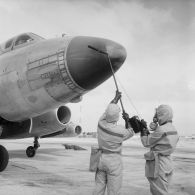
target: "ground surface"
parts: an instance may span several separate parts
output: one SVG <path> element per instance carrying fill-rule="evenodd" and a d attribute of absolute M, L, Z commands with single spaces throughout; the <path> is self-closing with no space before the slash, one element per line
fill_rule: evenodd
<path fill-rule="evenodd" d="M 57 139 L 51 138 L 51 139 L 40 140 L 41 145 L 35 157 L 31 158 L 26 157 L 25 152 L 26 148 L 32 143 L 32 139 L 11 141 L 9 140 L 2 140 L 1 143 L 8 149 L 10 157 L 9 165 L 5 171 L 0 174 L 0 179 L 1 183 L 0 188 L 0 195 L 62 195 L 92 195 L 94 184 L 94 173 L 88 172 L 90 152 L 90 147 L 95 144 L 96 140 L 87 138 L 61 138 Z M 128 140 L 124 145 L 123 152 L 124 174 L 123 183 L 123 195 L 150 195 L 148 182 L 144 176 L 144 162 L 143 155 L 147 150 L 142 147 L 139 138 L 133 138 L 132 140 Z M 172 195 L 195 195 L 195 188 L 194 184 L 195 180 L 195 140 L 181 140 L 176 151 L 173 156 L 175 167 L 175 171 L 170 191 Z M 61 144 L 74 144 L 84 148 L 87 150 L 65 150 L 65 147 Z"/>

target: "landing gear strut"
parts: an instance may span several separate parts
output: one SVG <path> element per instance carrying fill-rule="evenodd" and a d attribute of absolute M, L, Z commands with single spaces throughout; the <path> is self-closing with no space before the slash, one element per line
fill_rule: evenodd
<path fill-rule="evenodd" d="M 29 146 L 26 150 L 26 155 L 29 157 L 34 157 L 36 153 L 36 151 L 40 146 L 40 145 L 38 141 L 39 137 L 34 137 L 34 146 Z"/>

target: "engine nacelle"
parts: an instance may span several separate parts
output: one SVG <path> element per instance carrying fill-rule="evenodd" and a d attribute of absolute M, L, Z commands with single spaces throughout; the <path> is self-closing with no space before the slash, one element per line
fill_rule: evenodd
<path fill-rule="evenodd" d="M 66 137 L 76 136 L 79 135 L 82 131 L 82 127 L 79 125 L 71 122 L 67 124 L 65 129 L 67 130 L 62 134 Z"/>
<path fill-rule="evenodd" d="M 55 136 L 62 137 L 74 137 L 78 135 L 82 132 L 82 127 L 79 125 L 74 124 L 74 123 L 71 122 L 67 124 L 65 128 L 60 131 L 45 135 L 40 138 L 55 137 Z"/>
<path fill-rule="evenodd" d="M 57 109 L 46 113 L 36 117 L 19 122 L 14 122 L 8 121 L 0 117 L 0 123 L 1 127 L 0 132 L 0 138 L 13 139 L 21 138 L 34 137 L 39 137 L 63 130 L 64 128 L 65 130 L 66 125 L 70 120 L 71 116 L 71 112 L 69 108 L 65 106 L 62 106 Z"/>
<path fill-rule="evenodd" d="M 65 128 L 67 123 L 70 121 L 71 116 L 71 112 L 69 108 L 65 106 L 62 106 L 57 109 L 58 110 L 48 112 L 40 116 L 32 118 L 32 125 L 30 131 L 30 135 L 39 137 L 53 133 L 61 130 Z"/>

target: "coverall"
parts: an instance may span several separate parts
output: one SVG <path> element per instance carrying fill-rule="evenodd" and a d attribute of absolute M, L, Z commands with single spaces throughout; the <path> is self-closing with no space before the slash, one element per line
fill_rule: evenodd
<path fill-rule="evenodd" d="M 99 147 L 102 151 L 99 164 L 98 163 L 98 168 L 96 172 L 95 180 L 96 184 L 95 188 L 94 195 L 104 195 L 107 186 L 107 195 L 117 195 L 121 194 L 122 178 L 122 172 L 123 168 L 121 156 L 122 142 L 127 139 L 128 139 L 134 135 L 133 129 L 131 128 L 126 129 L 123 125 L 116 125 L 119 118 L 120 107 L 116 104 L 109 104 L 108 108 L 101 118 L 99 119 L 97 133 L 98 131 L 98 143 Z"/>
<path fill-rule="evenodd" d="M 172 162 L 171 155 L 174 151 L 176 147 L 177 143 L 179 139 L 177 132 L 175 128 L 172 124 L 172 118 L 173 116 L 172 111 L 170 107 L 166 105 L 162 105 L 157 108 L 156 114 L 158 119 L 158 121 L 159 125 L 152 134 L 147 135 L 141 137 L 142 144 L 146 147 L 150 148 L 150 152 L 146 153 L 144 156 L 146 160 L 145 171 L 145 175 L 147 178 L 150 184 L 150 190 L 152 194 L 153 195 L 166 195 L 168 194 L 168 190 L 173 172 L 173 167 Z"/>

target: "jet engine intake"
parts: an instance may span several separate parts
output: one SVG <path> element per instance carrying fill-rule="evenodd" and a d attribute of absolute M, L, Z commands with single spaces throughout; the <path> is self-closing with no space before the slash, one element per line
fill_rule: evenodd
<path fill-rule="evenodd" d="M 6 120 L 1 117 L 0 118 L 0 139 L 13 139 L 22 138 L 35 137 L 39 137 L 60 131 L 66 128 L 66 124 L 70 121 L 71 116 L 71 112 L 69 108 L 65 106 L 60 106 L 58 109 L 50 111 L 39 116 L 29 119 L 22 121 L 15 122 L 9 121 Z"/>
<path fill-rule="evenodd" d="M 58 108 L 57 113 L 58 120 L 62 123 L 65 124 L 69 122 L 71 117 L 71 112 L 69 108 L 65 106 L 62 106 Z"/>
<path fill-rule="evenodd" d="M 63 136 L 66 137 L 73 137 L 79 135 L 82 131 L 82 127 L 79 125 L 72 122 L 71 122 L 67 124 L 65 129 L 64 130 Z"/>
<path fill-rule="evenodd" d="M 34 137 L 41 137 L 52 133 L 57 132 L 65 128 L 67 123 L 70 121 L 71 113 L 71 112 L 69 108 L 65 106 L 62 106 L 57 109 L 58 110 L 51 111 L 36 117 L 32 118 L 32 124 L 30 132 L 30 135 Z"/>
<path fill-rule="evenodd" d="M 74 137 L 78 135 L 82 132 L 82 127 L 79 125 L 74 124 L 74 123 L 71 122 L 67 124 L 65 128 L 60 131 L 45 135 L 40 138 L 54 137 L 56 136 L 59 137 Z"/>

